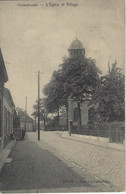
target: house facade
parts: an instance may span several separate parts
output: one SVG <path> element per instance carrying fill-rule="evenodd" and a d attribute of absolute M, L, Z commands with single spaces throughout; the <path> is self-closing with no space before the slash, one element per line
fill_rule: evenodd
<path fill-rule="evenodd" d="M 5 147 L 10 140 L 10 137 L 13 132 L 13 111 L 15 106 L 10 92 L 7 88 L 4 87 L 4 84 L 8 81 L 8 77 L 5 65 L 2 54 L 1 49 L 0 52 L 0 151 Z"/>
<path fill-rule="evenodd" d="M 28 132 L 34 131 L 33 130 L 33 125 L 34 121 L 26 112 L 19 108 L 17 110 L 17 114 L 20 120 L 20 128 L 25 131 Z"/>

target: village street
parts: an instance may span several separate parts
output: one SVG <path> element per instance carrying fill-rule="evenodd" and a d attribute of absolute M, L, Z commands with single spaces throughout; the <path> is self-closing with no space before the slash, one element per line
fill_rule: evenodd
<path fill-rule="evenodd" d="M 15 0 L 7 1 L 1 0 L 0 3 L 0 110 L 0 193 L 57 193 L 88 192 L 92 193 L 97 192 L 124 192 L 126 188 L 125 165 L 125 51 L 124 47 L 125 25 L 125 5 L 124 0 L 56 0 L 27 1 Z"/>
<path fill-rule="evenodd" d="M 10 192 L 14 193 L 21 192 L 63 192 L 84 192 L 117 191 L 124 191 L 124 152 L 120 150 L 106 148 L 79 141 L 72 140 L 72 135 L 71 139 L 63 138 L 62 133 L 64 132 L 49 132 L 41 131 L 41 139 L 39 142 L 37 139 L 37 133 L 32 132 L 26 134 L 25 140 L 16 142 L 15 146 L 8 157 L 7 163 L 5 163 L 0 174 L 0 192 Z M 116 179 L 113 178 L 116 176 Z"/>

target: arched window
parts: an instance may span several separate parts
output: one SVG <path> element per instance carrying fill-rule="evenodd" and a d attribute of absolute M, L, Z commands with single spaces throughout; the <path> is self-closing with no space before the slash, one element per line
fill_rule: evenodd
<path fill-rule="evenodd" d="M 79 109 L 76 107 L 74 110 L 74 122 L 77 122 L 79 119 Z"/>
<path fill-rule="evenodd" d="M 90 107 L 92 108 L 89 108 L 88 113 L 88 120 L 92 122 L 94 121 L 95 114 L 95 110 L 94 107 Z"/>

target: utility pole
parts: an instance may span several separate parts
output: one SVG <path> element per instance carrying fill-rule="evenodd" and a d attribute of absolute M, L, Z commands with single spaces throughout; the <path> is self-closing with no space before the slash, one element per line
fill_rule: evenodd
<path fill-rule="evenodd" d="M 38 71 L 38 139 L 40 142 L 40 71 Z"/>
<path fill-rule="evenodd" d="M 25 127 L 23 131 L 22 138 L 24 138 L 26 130 L 26 120 L 27 108 L 27 95 L 25 98 L 25 126 L 23 127 Z"/>
<path fill-rule="evenodd" d="M 25 102 L 25 133 L 26 131 L 26 120 L 27 108 L 27 97 L 26 95 Z"/>

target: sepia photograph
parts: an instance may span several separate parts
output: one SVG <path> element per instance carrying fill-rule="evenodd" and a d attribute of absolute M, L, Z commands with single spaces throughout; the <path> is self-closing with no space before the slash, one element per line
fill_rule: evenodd
<path fill-rule="evenodd" d="M 125 0 L 0 0 L 0 193 L 72 193 L 121 192 L 125 192 Z"/>

